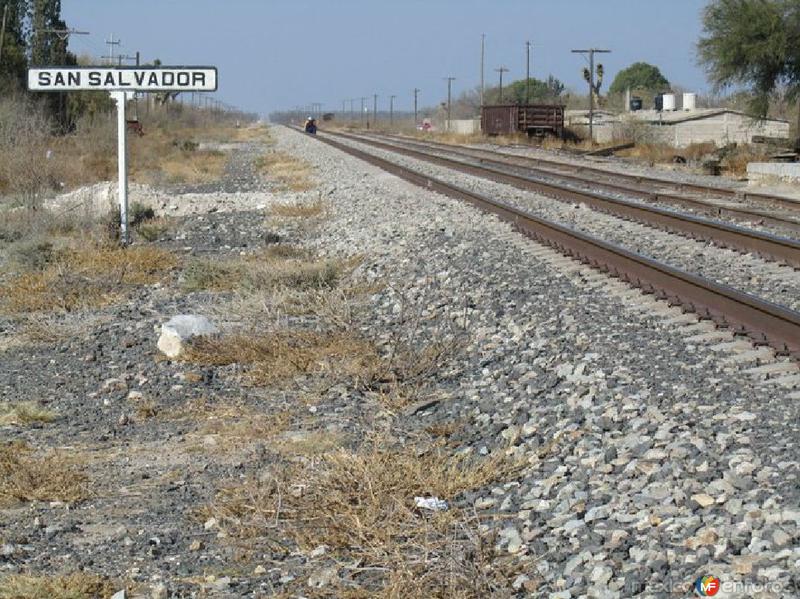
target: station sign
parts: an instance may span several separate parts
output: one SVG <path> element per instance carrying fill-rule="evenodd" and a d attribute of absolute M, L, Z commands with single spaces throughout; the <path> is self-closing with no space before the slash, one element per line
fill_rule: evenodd
<path fill-rule="evenodd" d="M 28 87 L 29 91 L 52 92 L 61 92 L 87 90 L 108 91 L 153 92 L 175 91 L 192 92 L 212 92 L 217 90 L 217 69 L 213 67 L 195 67 L 173 66 L 149 67 L 124 67 L 48 67 L 28 69 Z"/>

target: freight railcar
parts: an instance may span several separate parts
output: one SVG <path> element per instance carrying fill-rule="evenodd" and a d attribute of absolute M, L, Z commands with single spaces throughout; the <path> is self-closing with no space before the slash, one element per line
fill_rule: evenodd
<path fill-rule="evenodd" d="M 564 105 L 538 104 L 525 105 L 509 104 L 507 105 L 495 105 L 482 107 L 481 116 L 481 127 L 483 132 L 488 135 L 499 135 L 519 133 L 525 133 L 530 136 L 537 136 L 554 135 L 563 138 L 564 130 Z"/>

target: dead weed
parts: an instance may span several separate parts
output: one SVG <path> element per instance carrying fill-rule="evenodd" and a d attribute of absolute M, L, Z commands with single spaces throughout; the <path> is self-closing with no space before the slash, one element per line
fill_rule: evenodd
<path fill-rule="evenodd" d="M 61 455 L 53 454 L 38 457 L 33 455 L 30 447 L 23 443 L 14 442 L 0 446 L 0 505 L 10 505 L 16 502 L 43 501 L 54 501 L 75 502 L 87 497 L 88 478 Z"/>
<path fill-rule="evenodd" d="M 320 199 L 313 202 L 291 202 L 277 203 L 270 206 L 269 211 L 271 215 L 286 218 L 308 218 L 324 216 L 330 207 Z"/>
<path fill-rule="evenodd" d="M 19 273 L 10 279 L 9 284 L 0 289 L 0 306 L 4 311 L 12 313 L 24 313 L 61 310 L 68 312 L 83 308 L 99 307 L 114 302 L 132 288 L 157 282 L 177 264 L 176 258 L 164 249 L 148 246 L 136 246 L 128 248 L 105 246 L 70 248 L 59 252 L 43 269 Z"/>
<path fill-rule="evenodd" d="M 320 260 L 307 257 L 299 250 L 293 253 L 283 245 L 281 250 L 268 250 L 248 257 L 229 260 L 196 259 L 188 264 L 183 277 L 183 287 L 189 291 L 205 290 L 218 291 L 227 291 L 238 290 L 248 292 L 253 292 L 285 288 L 299 290 L 309 290 L 333 287 L 342 275 L 354 266 L 353 261 L 331 260 Z"/>
<path fill-rule="evenodd" d="M 298 376 L 310 375 L 354 378 L 360 380 L 370 376 L 377 357 L 373 344 L 349 332 L 283 331 L 260 334 L 237 334 L 220 337 L 200 337 L 188 346 L 184 356 L 185 361 L 201 364 L 219 366 L 233 364 L 246 366 L 246 377 L 253 384 L 259 386 L 282 382 Z"/>
<path fill-rule="evenodd" d="M 256 166 L 264 176 L 278 183 L 284 189 L 297 192 L 309 190 L 315 186 L 311 178 L 311 166 L 306 162 L 290 154 L 279 152 L 271 152 L 256 159 Z"/>
<path fill-rule="evenodd" d="M 35 423 L 49 423 L 54 421 L 57 417 L 55 413 L 33 402 L 20 402 L 16 403 L 4 403 L 0 404 L 0 425 L 10 425 L 23 426 Z"/>
<path fill-rule="evenodd" d="M 488 570 L 478 557 L 491 551 L 477 533 L 467 510 L 457 505 L 464 493 L 498 482 L 513 479 L 523 465 L 500 454 L 481 459 L 463 454 L 454 455 L 438 448 L 421 455 L 410 447 L 391 447 L 371 440 L 358 451 L 339 449 L 323 455 L 319 459 L 293 463 L 271 476 L 264 476 L 221 490 L 208 510 L 237 542 L 279 546 L 278 541 L 287 538 L 304 551 L 327 545 L 332 557 L 341 563 L 359 563 L 373 575 L 349 596 L 392 596 L 389 591 L 414 580 L 403 597 L 460 596 L 476 597 L 497 587 L 493 575 L 501 570 L 502 558 L 494 562 L 495 573 Z M 445 498 L 450 509 L 439 511 L 429 511 L 415 507 L 415 496 Z M 499 585 L 508 585 L 506 575 L 501 575 Z"/>
<path fill-rule="evenodd" d="M 0 575 L 0 599 L 92 599 L 109 597 L 119 589 L 107 578 L 83 572 L 51 576 L 23 574 L 12 574 Z"/>

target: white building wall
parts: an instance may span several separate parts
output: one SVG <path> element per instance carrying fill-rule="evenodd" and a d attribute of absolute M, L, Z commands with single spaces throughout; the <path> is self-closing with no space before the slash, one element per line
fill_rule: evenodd
<path fill-rule="evenodd" d="M 452 119 L 450 122 L 450 133 L 465 134 L 467 135 L 480 132 L 480 119 Z"/>
<path fill-rule="evenodd" d="M 713 142 L 718 146 L 722 146 L 732 143 L 751 143 L 754 136 L 763 136 L 789 138 L 789 123 L 774 121 L 756 122 L 742 115 L 731 113 L 724 113 L 700 119 L 662 126 L 672 133 L 665 136 L 676 147 L 685 147 L 691 144 Z"/>

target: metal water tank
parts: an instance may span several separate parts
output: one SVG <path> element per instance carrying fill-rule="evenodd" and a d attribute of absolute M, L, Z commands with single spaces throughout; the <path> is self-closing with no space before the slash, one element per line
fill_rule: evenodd
<path fill-rule="evenodd" d="M 663 94 L 663 111 L 674 111 L 676 107 L 676 99 L 674 94 Z"/>
<path fill-rule="evenodd" d="M 696 94 L 692 92 L 684 92 L 683 95 L 683 110 L 688 111 L 694 111 L 696 108 Z"/>

